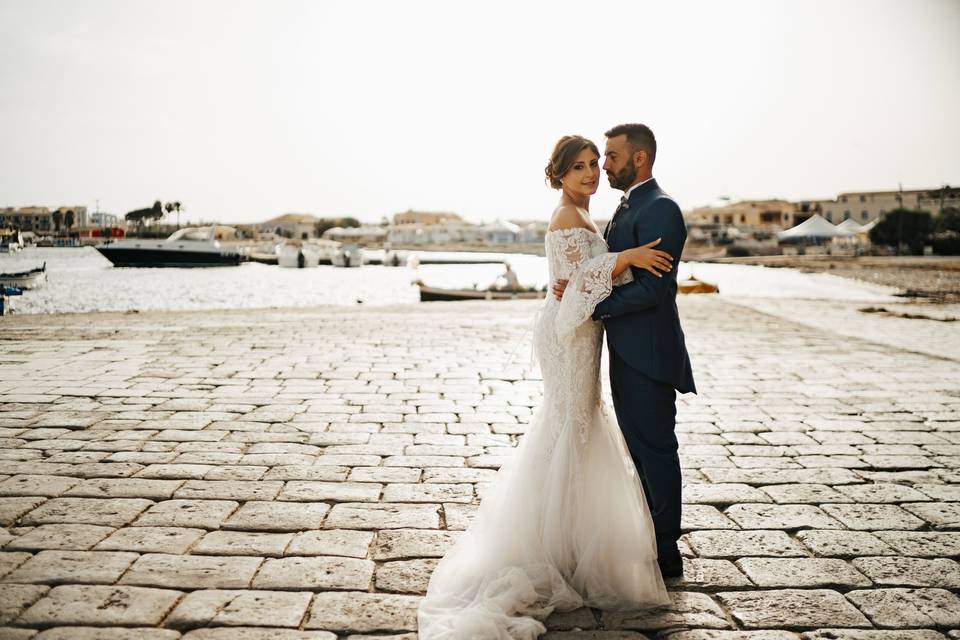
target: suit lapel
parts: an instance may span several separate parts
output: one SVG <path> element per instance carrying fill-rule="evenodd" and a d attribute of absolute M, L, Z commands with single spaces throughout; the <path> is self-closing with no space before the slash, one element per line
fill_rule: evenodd
<path fill-rule="evenodd" d="M 612 217 L 608 222 L 605 228 L 603 236 L 605 241 L 610 244 L 609 238 L 622 218 L 635 208 L 643 199 L 646 194 L 659 188 L 655 179 L 652 178 L 645 183 L 635 188 L 631 193 L 626 207 L 617 209 Z"/>

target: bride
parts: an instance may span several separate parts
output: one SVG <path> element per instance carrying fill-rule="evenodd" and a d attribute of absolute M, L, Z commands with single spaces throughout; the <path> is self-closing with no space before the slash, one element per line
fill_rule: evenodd
<path fill-rule="evenodd" d="M 609 610 L 626 610 L 667 604 L 669 600 L 658 566 L 654 527 L 637 472 L 619 428 L 602 400 L 600 384 L 601 323 L 589 319 L 594 307 L 614 286 L 632 280 L 629 267 L 668 271 L 667 254 L 648 245 L 612 254 L 588 214 L 590 196 L 596 192 L 600 174 L 597 145 L 581 136 L 565 136 L 557 143 L 545 171 L 551 187 L 563 190 L 559 207 L 554 211 L 545 239 L 550 281 L 570 280 L 561 300 L 549 297 L 538 312 L 534 329 L 534 350 L 543 375 L 544 397 L 512 457 L 504 463 L 485 492 L 473 522 L 436 566 L 418 611 L 419 640 L 533 640 L 547 631 L 542 621 L 553 611 L 567 611 L 586 606 Z"/>

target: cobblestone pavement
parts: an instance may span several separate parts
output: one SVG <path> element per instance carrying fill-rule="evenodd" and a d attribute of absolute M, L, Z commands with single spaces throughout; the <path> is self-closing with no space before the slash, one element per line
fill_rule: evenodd
<path fill-rule="evenodd" d="M 0 318 L 0 639 L 253 640 L 415 639 L 416 607 L 436 560 L 470 521 L 485 484 L 521 435 L 542 390 L 528 366 L 532 303 L 480 303 L 382 308 L 26 316 Z M 686 578 L 671 580 L 672 608 L 629 613 L 582 610 L 552 615 L 548 640 L 871 639 L 960 639 L 960 324 L 875 316 L 864 319 L 860 336 L 917 331 L 907 347 L 853 337 L 861 314 L 840 314 L 839 334 L 811 321 L 825 309 L 808 303 L 745 306 L 715 297 L 691 297 L 680 302 L 701 395 L 681 397 L 678 427 L 686 476 L 683 549 L 688 558 Z"/>

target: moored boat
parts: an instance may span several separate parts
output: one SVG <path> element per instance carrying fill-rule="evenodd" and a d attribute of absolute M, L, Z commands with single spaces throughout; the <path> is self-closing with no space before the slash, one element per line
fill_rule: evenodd
<path fill-rule="evenodd" d="M 421 302 L 442 301 L 487 300 L 543 299 L 546 295 L 546 291 L 538 290 L 527 290 L 517 291 L 488 289 L 484 290 L 472 289 L 447 289 L 428 286 L 418 283 Z"/>
<path fill-rule="evenodd" d="M 678 282 L 678 292 L 684 294 L 715 293 L 719 293 L 719 289 L 718 285 L 702 281 L 692 276 L 690 278 Z"/>
<path fill-rule="evenodd" d="M 21 289 L 32 289 L 37 288 L 45 284 L 47 280 L 46 267 L 45 261 L 42 266 L 30 270 L 10 273 L 0 273 L 0 286 L 13 287 Z"/>
<path fill-rule="evenodd" d="M 175 232 L 165 240 L 130 238 L 95 246 L 96 250 L 102 254 L 116 267 L 206 267 L 239 265 L 241 256 L 239 252 L 224 250 L 216 239 L 216 225 L 206 228 L 184 228 Z"/>

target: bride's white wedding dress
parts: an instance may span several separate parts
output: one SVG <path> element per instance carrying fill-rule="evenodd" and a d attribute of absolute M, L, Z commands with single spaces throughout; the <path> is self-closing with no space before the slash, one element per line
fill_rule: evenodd
<path fill-rule="evenodd" d="M 609 610 L 638 609 L 670 602 L 657 564 L 654 527 L 636 471 L 620 429 L 602 401 L 600 385 L 601 323 L 589 319 L 595 305 L 609 294 L 613 284 L 611 275 L 616 259 L 599 233 L 581 228 L 548 231 L 545 242 L 551 283 L 561 278 L 570 280 L 561 302 L 549 295 L 538 313 L 534 327 L 534 349 L 542 371 L 544 396 L 514 454 L 503 464 L 485 492 L 473 522 L 436 566 L 418 611 L 419 640 L 533 640 L 546 631 L 542 622 L 550 613 L 588 606 Z M 616 283 L 630 280 L 628 268 Z"/>

